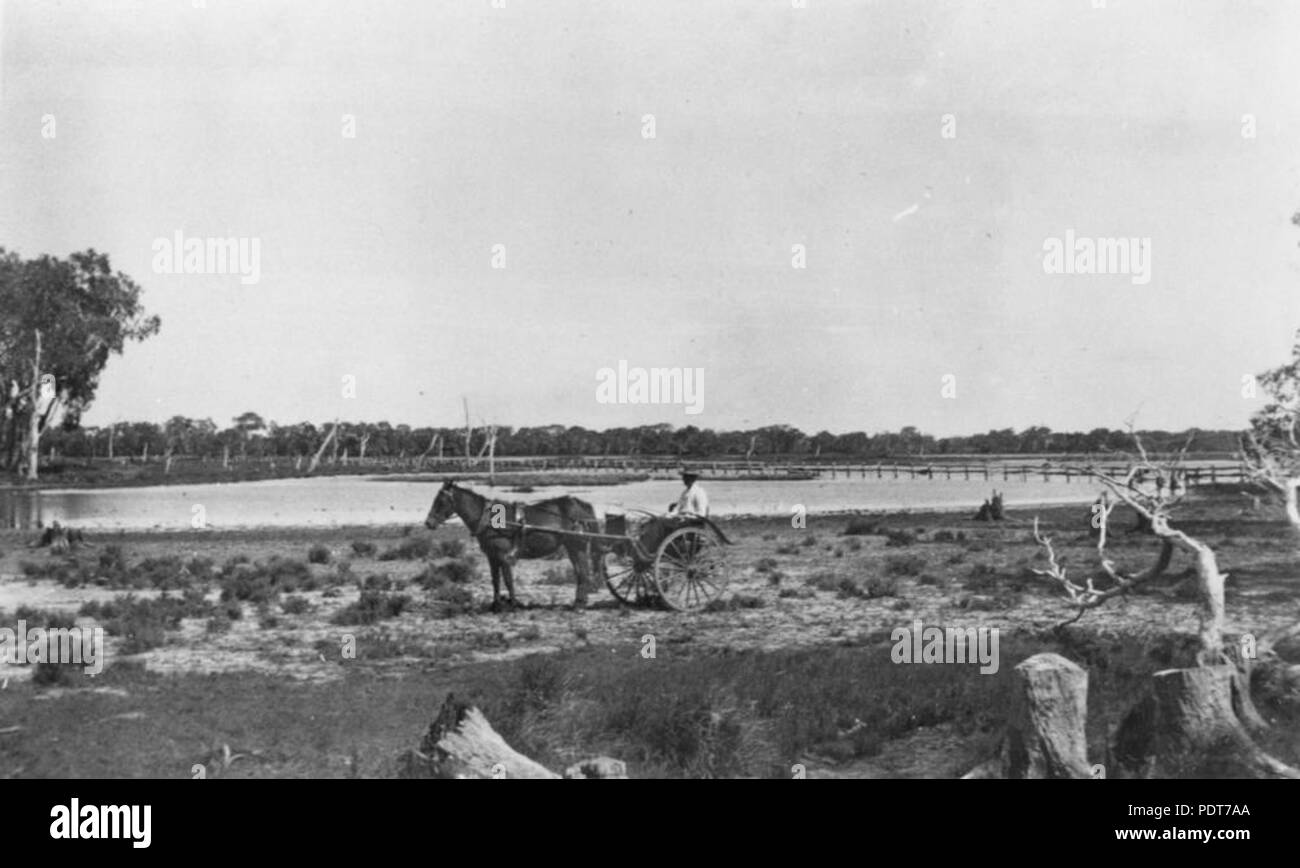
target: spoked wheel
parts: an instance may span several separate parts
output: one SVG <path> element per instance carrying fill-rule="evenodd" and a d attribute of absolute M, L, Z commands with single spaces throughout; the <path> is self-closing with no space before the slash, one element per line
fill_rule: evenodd
<path fill-rule="evenodd" d="M 728 580 L 723 543 L 705 528 L 689 526 L 676 529 L 659 545 L 654 567 L 654 581 L 659 597 L 667 607 L 676 610 L 691 610 L 700 608 L 722 595 Z"/>
<path fill-rule="evenodd" d="M 606 584 L 612 594 L 622 603 L 635 606 L 646 604 L 656 599 L 658 595 L 652 578 L 649 572 L 637 566 L 632 557 L 610 552 L 605 565 Z"/>

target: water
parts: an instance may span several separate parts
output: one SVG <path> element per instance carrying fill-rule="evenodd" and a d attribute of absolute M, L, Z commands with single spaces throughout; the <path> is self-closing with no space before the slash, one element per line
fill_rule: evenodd
<path fill-rule="evenodd" d="M 190 530 L 200 516 L 213 528 L 286 527 L 422 524 L 440 483 L 359 477 L 331 477 L 235 483 L 85 490 L 0 491 L 0 527 L 27 528 L 53 523 L 103 530 Z M 704 480 L 713 516 L 790 515 L 798 504 L 810 514 L 859 510 L 977 508 L 996 486 L 1008 507 L 1051 503 L 1090 502 L 1099 491 L 1097 484 L 1078 480 L 983 480 L 841 478 L 786 481 Z M 676 500 L 682 486 L 676 480 L 652 480 L 608 486 L 539 487 L 526 494 L 474 484 L 475 489 L 505 499 L 531 501 L 569 492 L 604 508 L 663 511 Z"/>

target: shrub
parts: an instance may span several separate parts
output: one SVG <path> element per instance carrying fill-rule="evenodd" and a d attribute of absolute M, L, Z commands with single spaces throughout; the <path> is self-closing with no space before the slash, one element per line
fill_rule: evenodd
<path fill-rule="evenodd" d="M 793 555 L 798 553 L 798 548 L 792 544 L 782 544 L 774 550 L 776 554 L 785 555 Z"/>
<path fill-rule="evenodd" d="M 219 610 L 216 614 L 209 618 L 205 628 L 205 632 L 210 635 L 223 634 L 229 632 L 232 627 L 232 620 L 225 610 Z"/>
<path fill-rule="evenodd" d="M 165 644 L 165 631 L 178 629 L 183 617 L 210 617 L 215 609 L 204 598 L 201 592 L 190 590 L 178 598 L 169 596 L 166 592 L 154 599 L 140 599 L 131 594 L 110 601 L 86 603 L 82 608 L 82 613 L 98 620 L 108 634 L 124 637 L 123 654 L 134 654 Z"/>
<path fill-rule="evenodd" d="M 926 565 L 925 559 L 916 555 L 891 555 L 885 560 L 885 573 L 892 576 L 917 576 L 923 571 Z"/>
<path fill-rule="evenodd" d="M 976 592 L 990 590 L 997 586 L 998 570 L 990 564 L 973 564 L 963 585 L 964 589 Z"/>
<path fill-rule="evenodd" d="M 778 561 L 770 557 L 764 557 L 757 562 L 754 568 L 757 573 L 769 573 L 775 570 L 778 565 Z"/>
<path fill-rule="evenodd" d="M 326 546 L 319 544 L 309 547 L 307 558 L 308 562 L 314 564 L 328 564 L 331 560 L 331 552 Z"/>
<path fill-rule="evenodd" d="M 781 589 L 777 596 L 781 598 L 788 598 L 807 599 L 816 595 L 812 588 L 805 587 L 787 587 Z"/>
<path fill-rule="evenodd" d="M 99 554 L 98 563 L 101 572 L 120 572 L 125 571 L 127 564 L 122 546 L 115 544 L 108 544 Z"/>
<path fill-rule="evenodd" d="M 939 530 L 933 534 L 932 538 L 934 542 L 941 542 L 945 543 L 954 542 L 956 538 L 952 532 L 948 530 Z"/>
<path fill-rule="evenodd" d="M 460 539 L 451 539 L 440 542 L 438 550 L 441 557 L 448 558 L 461 558 L 465 556 L 466 552 L 466 547 L 464 541 Z"/>
<path fill-rule="evenodd" d="M 431 614 L 436 618 L 450 618 L 472 613 L 473 609 L 473 594 L 467 586 L 446 581 L 436 585 L 430 589 L 429 600 Z"/>
<path fill-rule="evenodd" d="M 873 535 L 877 533 L 877 523 L 864 517 L 856 517 L 851 518 L 842 535 L 850 536 Z"/>
<path fill-rule="evenodd" d="M 897 596 L 897 581 L 893 576 L 886 577 L 870 577 L 863 586 L 863 593 L 866 598 L 872 599 Z"/>
<path fill-rule="evenodd" d="M 313 608 L 309 600 L 304 597 L 298 596 L 290 596 L 285 598 L 281 604 L 281 608 L 284 613 L 288 615 L 301 615 L 307 613 Z"/>
<path fill-rule="evenodd" d="M 315 590 L 319 584 L 306 563 L 273 556 L 268 562 L 250 565 L 246 563 L 229 564 L 222 570 L 221 587 L 221 601 L 240 600 L 261 604 L 273 602 L 278 599 L 281 593 L 290 593 L 300 590 Z"/>
<path fill-rule="evenodd" d="M 803 538 L 799 544 L 800 545 L 805 548 L 809 548 L 815 546 L 817 543 L 816 535 L 810 534 Z"/>
<path fill-rule="evenodd" d="M 887 539 L 886 544 L 887 547 L 905 547 L 913 545 L 917 542 L 915 535 L 903 529 L 891 529 L 886 532 Z"/>
<path fill-rule="evenodd" d="M 43 655 L 45 659 L 35 664 L 32 674 L 32 683 L 40 687 L 53 686 L 68 686 L 76 683 L 82 671 L 82 664 L 59 660 L 59 648 L 60 640 L 54 636 L 47 636 L 44 641 L 48 642 L 47 653 Z M 62 613 L 35 609 L 24 606 L 18 609 L 15 620 L 25 620 L 27 629 L 42 628 L 49 630 L 72 630 L 76 626 L 74 617 Z"/>
<path fill-rule="evenodd" d="M 433 544 L 427 537 L 422 536 L 418 537 L 406 537 L 397 547 L 386 550 L 377 558 L 382 561 L 403 560 L 417 560 L 429 557 L 433 550 Z"/>
<path fill-rule="evenodd" d="M 331 620 L 336 625 L 368 625 L 383 620 L 398 617 L 410 603 L 410 599 L 407 595 L 389 594 L 372 590 L 367 590 L 362 592 L 358 600 L 338 611 Z"/>
<path fill-rule="evenodd" d="M 431 563 L 419 574 L 414 578 L 415 582 L 426 590 L 433 590 L 445 584 L 460 585 L 468 584 L 477 577 L 477 568 L 472 562 L 461 560 L 446 560 Z M 564 584 L 568 584 L 573 578 L 565 576 Z"/>
<path fill-rule="evenodd" d="M 842 573 L 832 570 L 822 570 L 812 574 L 805 579 L 805 585 L 821 591 L 834 591 L 839 589 L 843 581 L 852 581 Z"/>
<path fill-rule="evenodd" d="M 377 547 L 373 542 L 367 541 L 352 541 L 351 547 L 355 555 L 359 557 L 373 557 L 377 551 Z"/>
<path fill-rule="evenodd" d="M 394 583 L 392 579 L 387 573 L 382 574 L 374 574 L 367 576 L 361 584 L 362 590 L 385 591 L 389 591 L 393 589 Z"/>

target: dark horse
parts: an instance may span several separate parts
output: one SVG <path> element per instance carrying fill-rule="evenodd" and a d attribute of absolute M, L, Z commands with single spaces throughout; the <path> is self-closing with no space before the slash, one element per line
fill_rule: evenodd
<path fill-rule="evenodd" d="M 575 609 L 586 606 L 591 563 L 599 554 L 597 547 L 575 536 L 546 532 L 550 530 L 598 532 L 600 528 L 593 506 L 569 495 L 528 504 L 492 500 L 449 480 L 444 483 L 434 500 L 425 522 L 427 528 L 436 529 L 454 515 L 459 516 L 488 559 L 493 583 L 493 611 L 500 611 L 500 581 L 504 578 L 511 605 L 515 603 L 513 564 L 517 558 L 532 559 L 548 557 L 563 549 L 567 554 L 576 575 Z"/>

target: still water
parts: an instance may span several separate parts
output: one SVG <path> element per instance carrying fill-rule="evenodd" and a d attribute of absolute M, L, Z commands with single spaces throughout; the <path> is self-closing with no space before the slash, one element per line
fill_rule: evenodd
<path fill-rule="evenodd" d="M 421 524 L 439 487 L 439 482 L 361 477 L 324 478 L 118 489 L 21 491 L 0 490 L 0 528 L 32 528 L 53 522 L 100 530 L 190 529 L 201 514 L 210 528 Z M 994 487 L 1003 492 L 1007 507 L 1046 503 L 1089 502 L 1097 495 L 1096 485 L 1085 481 L 1043 480 L 839 479 L 781 481 L 705 480 L 712 514 L 720 516 L 753 515 L 789 515 L 798 504 L 810 513 L 891 509 L 977 508 Z M 675 501 L 681 486 L 676 480 L 652 480 L 608 486 L 538 487 L 527 493 L 473 484 L 477 490 L 503 499 L 533 501 L 564 493 L 573 494 L 606 509 L 640 508 L 659 512 Z"/>

